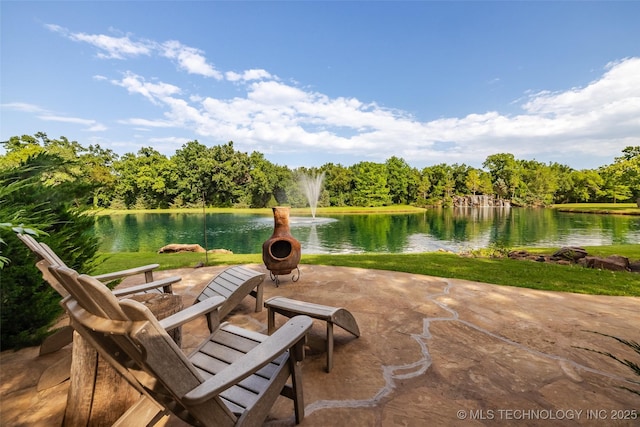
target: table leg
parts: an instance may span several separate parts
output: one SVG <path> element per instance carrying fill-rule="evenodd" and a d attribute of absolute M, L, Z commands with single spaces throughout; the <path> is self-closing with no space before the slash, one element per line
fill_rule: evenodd
<path fill-rule="evenodd" d="M 326 343 L 327 351 L 327 372 L 331 371 L 333 363 L 333 349 L 334 345 L 333 328 L 333 323 L 327 320 L 327 345 Z"/>

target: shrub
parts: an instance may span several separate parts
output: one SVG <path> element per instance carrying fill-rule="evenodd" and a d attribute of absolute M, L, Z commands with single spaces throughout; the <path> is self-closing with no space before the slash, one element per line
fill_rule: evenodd
<path fill-rule="evenodd" d="M 40 154 L 27 159 L 17 166 L 0 171 L 0 223 L 26 223 L 46 233 L 40 239 L 52 247 L 70 267 L 83 272 L 89 272 L 91 261 L 98 249 L 98 239 L 92 234 L 93 218 L 84 214 L 83 206 L 78 203 L 88 192 L 89 187 L 81 180 L 68 175 L 63 179 L 52 180 L 50 176 L 64 174 L 69 163 L 56 155 Z M 17 348 L 39 343 L 52 323 L 61 312 L 60 296 L 48 286 L 35 266 L 35 258 L 9 227 L 3 227 L 0 231 L 0 239 L 7 243 L 2 254 L 9 262 L 0 271 L 0 349 Z"/>

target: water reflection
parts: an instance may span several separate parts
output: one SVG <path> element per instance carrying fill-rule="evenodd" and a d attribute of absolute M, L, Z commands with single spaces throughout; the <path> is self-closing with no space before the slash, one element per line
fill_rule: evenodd
<path fill-rule="evenodd" d="M 301 242 L 303 253 L 418 252 L 438 250 L 460 251 L 497 245 L 508 247 L 523 246 L 541 246 L 631 244 L 640 243 L 640 217 L 624 216 L 562 213 L 547 209 L 461 208 L 457 209 L 435 209 L 416 214 L 333 215 L 325 218 L 291 217 L 290 222 L 292 235 Z M 95 231 L 102 240 L 101 250 L 108 252 L 155 251 L 168 243 L 197 243 L 204 246 L 205 221 L 202 214 L 164 214 L 146 213 L 96 217 Z M 206 214 L 206 232 L 208 249 L 221 248 L 231 250 L 235 253 L 260 253 L 262 244 L 273 232 L 273 218 L 269 215 L 235 214 Z"/>

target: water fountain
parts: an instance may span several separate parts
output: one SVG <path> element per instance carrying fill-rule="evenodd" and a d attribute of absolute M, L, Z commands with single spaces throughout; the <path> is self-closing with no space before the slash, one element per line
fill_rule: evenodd
<path fill-rule="evenodd" d="M 300 179 L 300 183 L 308 201 L 311 210 L 312 218 L 315 219 L 316 215 L 316 211 L 322 188 L 325 173 L 323 172 L 314 176 L 305 174 L 301 175 Z"/>

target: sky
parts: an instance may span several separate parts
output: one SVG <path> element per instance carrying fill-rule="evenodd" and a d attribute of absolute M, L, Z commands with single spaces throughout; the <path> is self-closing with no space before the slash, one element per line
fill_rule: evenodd
<path fill-rule="evenodd" d="M 461 1 L 178 1 L 5 1 L 0 1 L 0 142 L 14 136 L 44 132 L 51 138 L 68 137 L 84 146 L 99 145 L 121 155 L 149 146 L 170 157 L 190 140 L 211 146 L 233 141 L 236 151 L 263 153 L 270 162 L 294 168 L 320 166 L 329 162 L 348 166 L 362 161 L 383 162 L 395 155 L 417 169 L 442 163 L 480 167 L 491 154 L 510 153 L 518 159 L 560 163 L 578 169 L 589 169 L 613 163 L 625 147 L 640 144 L 640 1 L 465 2 Z"/>

